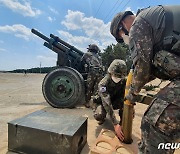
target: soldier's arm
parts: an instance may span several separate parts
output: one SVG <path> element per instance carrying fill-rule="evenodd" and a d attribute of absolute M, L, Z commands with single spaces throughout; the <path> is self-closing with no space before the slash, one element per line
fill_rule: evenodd
<path fill-rule="evenodd" d="M 81 61 L 84 66 L 84 68 L 85 72 L 89 72 L 90 61 L 90 57 L 89 52 L 88 52 L 84 53 L 85 54 L 81 57 Z"/>
<path fill-rule="evenodd" d="M 91 53 L 90 52 L 86 52 L 86 54 L 85 52 L 81 59 L 83 60 L 87 60 L 91 57 Z"/>
<path fill-rule="evenodd" d="M 81 62 L 82 61 L 86 59 L 86 54 L 85 52 L 81 58 Z"/>
<path fill-rule="evenodd" d="M 131 29 L 130 34 L 130 48 L 134 66 L 135 66 L 133 77 L 132 84 L 131 83 L 130 93 L 137 94 L 138 94 L 143 86 L 148 82 L 149 82 L 151 75 L 151 66 L 153 45 L 151 28 L 149 24 L 144 21 L 143 19 L 138 22 L 135 22 Z"/>
<path fill-rule="evenodd" d="M 102 86 L 99 86 L 99 94 L 102 100 L 102 104 L 107 113 L 108 114 L 109 114 L 111 120 L 113 124 L 113 125 L 117 125 L 118 124 L 118 120 L 116 119 L 114 111 L 111 103 L 110 96 L 106 90 L 106 87 Z"/>
<path fill-rule="evenodd" d="M 101 66 L 103 66 L 102 61 L 102 59 L 100 55 L 99 57 L 99 61 Z"/>

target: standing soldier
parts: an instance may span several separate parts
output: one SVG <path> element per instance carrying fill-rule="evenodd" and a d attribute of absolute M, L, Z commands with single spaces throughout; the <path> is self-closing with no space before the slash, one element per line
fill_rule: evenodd
<path fill-rule="evenodd" d="M 89 102 L 91 98 L 91 97 L 97 90 L 97 86 L 99 82 L 102 78 L 103 74 L 103 70 L 102 61 L 101 57 L 99 56 L 100 50 L 98 46 L 94 44 L 90 44 L 88 48 L 87 48 L 88 50 L 83 56 L 81 60 L 85 62 L 85 65 L 87 65 L 87 70 L 88 74 L 87 78 L 86 97 L 86 102 L 85 106 L 88 107 L 89 107 Z"/>
<path fill-rule="evenodd" d="M 108 73 L 106 75 L 100 82 L 98 86 L 98 95 L 99 97 L 94 98 L 93 101 L 96 105 L 97 106 L 95 109 L 94 114 L 94 118 L 101 124 L 105 121 L 106 115 L 107 114 L 109 115 L 112 122 L 114 126 L 115 131 L 120 139 L 123 140 L 123 135 L 121 129 L 121 125 L 120 127 L 123 112 L 124 96 L 126 81 L 127 72 L 127 68 L 126 64 L 123 60 L 117 59 L 115 59 L 110 65 L 108 69 Z M 115 116 L 114 110 L 116 110 L 119 109 L 120 122 L 119 123 Z"/>
<path fill-rule="evenodd" d="M 174 148 L 159 149 L 158 146 L 161 143 L 171 143 L 178 142 L 180 138 L 180 66 L 180 22 L 179 18 L 180 14 L 180 6 L 157 6 L 149 8 L 140 11 L 140 13 L 135 17 L 132 12 L 128 11 L 117 14 L 112 21 L 110 30 L 112 35 L 115 37 L 118 42 L 122 42 L 129 43 L 129 47 L 131 51 L 131 56 L 135 67 L 134 72 L 132 83 L 127 97 L 132 103 L 135 102 L 136 97 L 140 91 L 143 86 L 152 79 L 152 76 L 162 79 L 170 80 L 171 82 L 166 86 L 162 89 L 159 92 L 154 98 L 151 104 L 146 111 L 142 119 L 141 126 L 142 135 L 141 139 L 141 143 L 139 145 L 139 152 L 144 154 L 149 153 L 174 153 Z"/>

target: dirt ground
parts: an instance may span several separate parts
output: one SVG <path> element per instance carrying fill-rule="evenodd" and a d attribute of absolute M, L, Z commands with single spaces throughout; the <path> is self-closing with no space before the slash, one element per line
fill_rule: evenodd
<path fill-rule="evenodd" d="M 23 75 L 25 74 L 20 74 L 0 73 L 0 154 L 12 154 L 12 152 L 8 152 L 7 148 L 8 142 L 8 127 L 7 122 L 23 116 L 33 112 L 44 108 L 47 110 L 54 110 L 57 112 L 71 112 L 71 114 L 86 115 L 88 116 L 88 132 L 87 143 L 80 154 L 85 154 L 89 153 L 90 149 L 102 128 L 106 128 L 111 129 L 113 128 L 109 120 L 107 120 L 103 125 L 99 126 L 93 117 L 92 110 L 83 107 L 79 107 L 74 109 L 57 109 L 53 108 L 46 103 L 42 94 L 41 87 L 43 79 L 45 75 L 43 74 L 31 74 Z M 136 111 L 135 118 L 133 121 L 133 140 L 134 142 L 130 145 L 125 145 L 132 149 L 133 153 L 137 153 L 137 143 L 140 139 L 141 132 L 140 131 L 140 124 L 143 114 L 148 105 L 138 104 L 134 107 Z M 152 82 L 153 84 L 157 84 L 161 81 L 157 80 Z M 162 87 L 168 83 L 162 83 L 161 86 Z"/>

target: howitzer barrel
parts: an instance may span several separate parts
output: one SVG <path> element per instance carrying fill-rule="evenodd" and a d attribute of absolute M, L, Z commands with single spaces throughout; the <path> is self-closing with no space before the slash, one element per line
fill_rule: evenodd
<path fill-rule="evenodd" d="M 45 40 L 44 45 L 45 46 L 58 54 L 58 58 L 57 63 L 58 66 L 69 66 L 75 69 L 80 72 L 84 72 L 84 65 L 82 65 L 81 61 L 81 57 L 82 57 L 84 53 L 66 42 L 62 40 L 58 37 L 52 34 L 50 34 L 50 38 L 47 37 L 36 30 L 34 29 L 32 29 L 31 32 L 38 36 L 44 40 Z"/>
<path fill-rule="evenodd" d="M 56 53 L 63 52 L 68 49 L 65 48 L 65 47 L 58 45 L 59 46 L 54 45 L 56 46 L 51 46 L 49 43 L 45 42 L 44 41 L 44 46 L 45 46 L 50 49 L 56 52 Z M 74 58 L 77 58 L 77 56 L 74 52 L 70 52 L 69 55 Z"/>
<path fill-rule="evenodd" d="M 81 55 L 85 54 L 84 53 L 78 49 L 64 41 L 58 37 L 52 34 L 50 34 L 50 37 L 59 42 L 70 49 L 73 50 Z"/>
<path fill-rule="evenodd" d="M 50 41 L 50 39 L 41 33 L 34 29 L 31 29 L 31 32 L 43 39 L 48 42 Z"/>
<path fill-rule="evenodd" d="M 46 45 L 45 46 L 52 50 L 53 50 L 53 46 L 60 50 L 64 52 L 68 52 L 66 51 L 71 50 L 72 53 L 69 54 L 75 58 L 76 58 L 76 56 L 75 52 L 79 54 L 79 56 L 83 56 L 84 53 L 78 49 L 64 41 L 58 37 L 52 34 L 50 34 L 50 36 L 51 38 L 46 37 L 46 36 L 34 29 L 32 29 L 31 32 L 38 36 L 47 42 L 45 42 Z M 46 44 L 48 43 L 49 45 Z M 56 52 L 58 51 L 57 49 Z"/>

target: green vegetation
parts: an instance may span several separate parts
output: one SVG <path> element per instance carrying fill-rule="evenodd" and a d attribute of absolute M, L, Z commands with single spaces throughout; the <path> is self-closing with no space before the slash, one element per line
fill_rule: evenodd
<path fill-rule="evenodd" d="M 106 70 L 114 59 L 120 59 L 125 61 L 126 62 L 128 69 L 128 73 L 129 71 L 129 70 L 132 64 L 132 61 L 130 59 L 130 52 L 128 46 L 123 43 L 124 44 L 119 44 L 118 42 L 115 46 L 114 44 L 108 46 L 106 49 L 105 48 L 103 53 L 101 53 L 103 64 L 105 66 Z"/>
<path fill-rule="evenodd" d="M 156 85 L 149 84 L 151 85 L 146 85 L 142 88 L 145 89 L 147 91 L 154 91 L 156 89 L 154 88 L 159 88 L 159 85 L 156 86 Z"/>
<path fill-rule="evenodd" d="M 40 67 L 28 69 L 18 69 L 11 71 L 8 72 L 15 73 L 26 73 L 24 72 L 29 73 L 47 73 L 55 69 L 57 67 L 56 66 L 52 67 L 46 67 L 38 68 Z"/>

